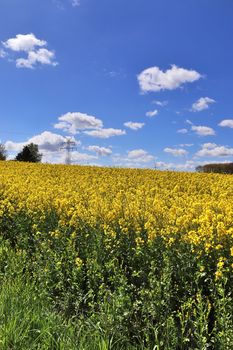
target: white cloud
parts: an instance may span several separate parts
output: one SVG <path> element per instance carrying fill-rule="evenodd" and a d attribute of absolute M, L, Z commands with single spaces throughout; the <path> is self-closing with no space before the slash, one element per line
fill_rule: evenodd
<path fill-rule="evenodd" d="M 85 131 L 84 133 L 90 136 L 100 138 L 107 138 L 115 136 L 125 135 L 126 134 L 125 130 L 110 128 L 101 128 L 103 129 L 99 129 L 90 131 Z"/>
<path fill-rule="evenodd" d="M 169 170 L 173 169 L 176 164 L 174 163 L 159 161 L 158 161 L 155 163 L 155 167 L 162 170 Z"/>
<path fill-rule="evenodd" d="M 58 151 L 60 148 L 67 140 L 66 138 L 58 134 L 52 133 L 48 131 L 46 131 L 29 139 L 27 143 L 33 143 L 38 144 L 39 148 L 42 150 L 51 151 L 49 152 Z M 77 141 L 73 138 L 72 137 L 71 141 L 75 142 L 76 145 L 80 145 L 80 141 Z"/>
<path fill-rule="evenodd" d="M 98 153 L 96 154 L 99 156 L 108 156 L 112 154 L 112 150 L 110 148 L 102 147 L 95 145 L 91 145 L 86 148 L 86 149 L 92 152 Z"/>
<path fill-rule="evenodd" d="M 224 119 L 226 120 L 222 120 L 218 125 L 222 127 L 226 127 L 233 128 L 233 119 Z"/>
<path fill-rule="evenodd" d="M 167 105 L 169 103 L 167 101 L 163 101 L 156 100 L 152 101 L 152 103 L 157 105 L 161 107 L 163 107 Z"/>
<path fill-rule="evenodd" d="M 63 130 L 72 134 L 76 134 L 81 131 L 85 134 L 93 137 L 102 138 L 107 138 L 115 136 L 118 136 L 126 134 L 125 130 L 110 128 L 103 128 L 103 124 L 102 120 L 96 118 L 96 117 L 82 113 L 78 112 L 68 112 L 58 118 L 59 122 L 54 124 L 54 128 Z"/>
<path fill-rule="evenodd" d="M 137 130 L 142 128 L 145 124 L 146 123 L 134 122 L 129 121 L 129 122 L 124 123 L 125 126 L 133 130 Z"/>
<path fill-rule="evenodd" d="M 15 38 L 11 38 L 4 42 L 3 43 L 4 47 L 11 50 L 18 52 L 19 51 L 23 51 L 28 52 L 34 50 L 34 48 L 38 46 L 41 47 L 47 45 L 47 42 L 43 40 L 41 40 L 35 37 L 36 36 L 32 33 L 28 34 L 17 34 Z"/>
<path fill-rule="evenodd" d="M 171 162 L 165 162 L 159 161 L 155 163 L 155 167 L 161 170 L 185 170 L 183 171 L 189 170 L 193 170 L 194 168 L 193 163 L 188 163 L 188 161 L 183 164 L 179 164 Z"/>
<path fill-rule="evenodd" d="M 146 151 L 142 149 L 135 149 L 126 153 L 128 154 L 126 155 L 115 154 L 112 158 L 113 162 L 117 165 L 123 167 L 140 168 L 149 166 L 148 165 L 148 163 L 154 162 L 155 158 L 155 157 L 151 155 Z"/>
<path fill-rule="evenodd" d="M 145 93 L 148 92 L 156 92 L 162 90 L 172 90 L 177 88 L 181 86 L 185 83 L 190 83 L 195 81 L 201 78 L 201 74 L 194 70 L 189 70 L 172 65 L 170 69 L 163 71 L 158 67 L 151 67 L 146 69 L 137 76 L 141 91 Z"/>
<path fill-rule="evenodd" d="M 7 151 L 12 152 L 18 152 L 22 150 L 22 148 L 28 143 L 22 142 L 14 142 L 9 140 L 5 142 L 5 147 Z"/>
<path fill-rule="evenodd" d="M 201 97 L 201 98 L 194 103 L 193 103 L 191 111 L 196 112 L 197 112 L 208 109 L 210 104 L 212 104 L 216 102 L 215 100 L 208 97 Z"/>
<path fill-rule="evenodd" d="M 55 55 L 54 52 L 50 51 L 46 49 L 42 48 L 37 51 L 30 51 L 27 58 L 20 58 L 16 59 L 16 67 L 19 68 L 31 68 L 31 69 L 35 67 L 37 63 L 39 63 L 43 65 L 50 65 L 55 66 L 58 64 L 55 60 L 54 62 Z"/>
<path fill-rule="evenodd" d="M 52 152 L 44 152 L 42 161 L 45 163 L 62 164 L 66 163 L 66 156 L 67 158 L 66 152 L 61 150 L 61 151 L 50 153 Z M 92 164 L 92 161 L 98 159 L 98 157 L 96 156 L 85 153 L 81 153 L 77 151 L 73 151 L 70 156 L 71 160 L 71 164 L 75 163 L 86 164 L 90 164 L 90 161 Z"/>
<path fill-rule="evenodd" d="M 142 149 L 134 149 L 136 150 L 129 151 L 127 155 L 127 160 L 131 161 L 132 162 L 143 163 L 147 163 L 154 160 L 155 158 L 155 157 L 151 155 L 146 151 Z"/>
<path fill-rule="evenodd" d="M 188 160 L 184 163 L 181 163 L 165 162 L 160 161 L 155 163 L 156 168 L 160 169 L 161 170 L 167 170 L 184 171 L 193 171 L 199 165 L 203 165 L 208 163 L 207 161 L 201 162 L 197 162 L 193 160 Z"/>
<path fill-rule="evenodd" d="M 202 149 L 197 152 L 196 155 L 196 156 L 201 157 L 224 157 L 233 156 L 233 148 L 228 147 L 224 146 L 220 146 L 213 143 L 206 143 L 202 145 Z"/>
<path fill-rule="evenodd" d="M 203 126 L 198 126 L 192 125 L 191 130 L 193 131 L 200 136 L 206 136 L 215 135 L 215 131 L 211 127 Z"/>
<path fill-rule="evenodd" d="M 158 114 L 158 110 L 154 110 L 152 111 L 148 111 L 146 114 L 147 117 L 152 117 L 157 115 Z"/>
<path fill-rule="evenodd" d="M 28 34 L 17 34 L 15 38 L 11 38 L 2 43 L 5 48 L 11 51 L 16 52 L 25 52 L 27 55 L 27 57 L 20 57 L 15 60 L 17 68 L 28 68 L 33 69 L 37 64 L 46 65 L 50 65 L 55 66 L 58 64 L 55 60 L 55 53 L 43 47 L 47 45 L 47 42 L 44 40 L 40 40 L 32 33 Z M 4 50 L 4 57 L 8 54 Z"/>
<path fill-rule="evenodd" d="M 177 133 L 185 134 L 189 131 L 185 128 L 177 130 Z"/>
<path fill-rule="evenodd" d="M 64 131 L 66 131 L 72 134 L 76 134 L 80 131 L 78 130 L 93 129 L 98 129 L 103 127 L 103 122 L 99 119 L 93 116 L 78 112 L 68 112 L 58 118 L 59 122 L 53 126 L 57 129 L 60 129 Z"/>
<path fill-rule="evenodd" d="M 99 159 L 97 158 L 99 157 L 85 153 L 81 153 L 77 151 L 74 152 L 73 151 L 71 156 L 72 162 L 80 163 L 84 162 L 88 162 L 95 159 Z"/>
<path fill-rule="evenodd" d="M 202 145 L 202 147 L 208 149 L 212 149 L 216 147 L 218 145 L 214 143 L 209 143 L 211 142 L 207 143 L 206 143 Z"/>
<path fill-rule="evenodd" d="M 184 149 L 178 148 L 180 149 L 174 148 L 170 148 L 168 147 L 164 149 L 164 152 L 172 154 L 174 156 L 184 156 L 188 154 L 188 152 Z"/>
<path fill-rule="evenodd" d="M 26 141 L 24 142 L 19 142 L 7 141 L 5 144 L 6 149 L 9 151 L 17 152 L 21 151 L 24 146 L 30 143 L 34 143 L 38 145 L 40 150 L 40 151 L 55 152 L 60 150 L 60 148 L 67 139 L 66 138 L 62 136 L 48 131 L 45 131 L 41 133 L 41 134 L 33 136 Z M 73 140 L 76 144 L 77 145 L 81 143 L 77 141 Z"/>

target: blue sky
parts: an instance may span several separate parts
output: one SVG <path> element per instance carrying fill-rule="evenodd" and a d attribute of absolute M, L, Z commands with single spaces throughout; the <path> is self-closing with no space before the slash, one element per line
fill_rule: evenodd
<path fill-rule="evenodd" d="M 233 0 L 83 0 L 1 0 L 0 9 L 0 118 L 1 122 L 0 141 L 5 144 L 10 159 L 28 142 L 36 142 L 43 154 L 43 162 L 64 163 L 65 153 L 61 147 L 68 137 L 76 141 L 76 147 L 72 155 L 73 163 L 139 167 L 156 167 L 162 169 L 194 170 L 197 165 L 207 162 L 224 162 L 233 160 L 233 104 L 232 100 L 233 82 L 233 47 L 232 43 L 233 23 Z"/>

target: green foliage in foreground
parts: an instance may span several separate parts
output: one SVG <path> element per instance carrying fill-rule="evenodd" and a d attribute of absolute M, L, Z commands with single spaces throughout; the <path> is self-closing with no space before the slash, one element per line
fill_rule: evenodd
<path fill-rule="evenodd" d="M 216 279 L 216 267 L 220 256 L 229 254 L 228 250 L 211 253 L 198 257 L 193 246 L 178 241 L 167 247 L 161 238 L 155 239 L 153 243 L 144 247 L 137 247 L 132 233 L 125 236 L 120 232 L 117 241 L 112 240 L 104 241 L 105 237 L 101 231 L 88 227 L 80 223 L 79 232 L 72 232 L 67 227 L 58 237 L 49 235 L 50 230 L 55 230 L 58 224 L 56 215 L 51 212 L 40 223 L 36 233 L 29 218 L 22 213 L 11 221 L 7 220 L 1 227 L 0 258 L 0 350 L 52 349 L 109 350 L 113 349 L 120 350 L 168 350 L 209 349 L 232 350 L 233 338 L 233 310 L 231 261 L 227 259 L 220 275 Z"/>
<path fill-rule="evenodd" d="M 51 301 L 46 293 L 43 289 L 38 289 L 38 285 L 32 282 L 25 272 L 25 267 L 22 261 L 8 246 L 2 245 L 0 250 L 2 262 L 1 266 L 0 309 L 0 350 L 31 350 L 35 349 L 42 350 L 48 349 L 71 350 L 75 349 L 86 350 L 102 350 L 114 348 L 113 337 L 101 328 L 100 324 L 94 324 L 89 320 L 80 319 L 72 320 L 65 319 L 57 312 L 52 308 Z M 125 348 L 132 349 L 137 349 L 128 344 Z"/>

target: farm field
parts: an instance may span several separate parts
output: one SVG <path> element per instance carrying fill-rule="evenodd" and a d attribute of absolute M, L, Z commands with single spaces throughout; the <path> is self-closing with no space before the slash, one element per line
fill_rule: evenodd
<path fill-rule="evenodd" d="M 228 175 L 168 172 L 152 170 L 125 169 L 37 164 L 1 161 L 0 166 L 0 313 L 0 349 L 68 349 L 136 349 L 213 349 L 232 350 L 233 336 L 233 177 Z"/>

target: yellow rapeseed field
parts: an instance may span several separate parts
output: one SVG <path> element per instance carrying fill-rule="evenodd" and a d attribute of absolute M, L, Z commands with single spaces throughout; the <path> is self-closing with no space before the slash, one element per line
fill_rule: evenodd
<path fill-rule="evenodd" d="M 195 246 L 199 246 L 207 252 L 213 249 L 217 250 L 227 246 L 233 252 L 232 242 L 233 238 L 233 176 L 210 174 L 163 172 L 152 170 L 146 170 L 107 168 L 36 164 L 25 164 L 14 162 L 0 162 L 0 218 L 15 216 L 18 212 L 23 211 L 35 219 L 35 228 L 39 217 L 43 220 L 44 215 L 53 210 L 59 215 L 59 225 L 75 227 L 82 221 L 92 226 L 102 227 L 105 235 L 116 236 L 115 228 L 120 228 L 122 235 L 127 235 L 129 230 L 134 230 L 137 244 L 141 245 L 145 244 L 141 233 L 147 231 L 148 244 L 158 235 L 162 236 L 168 244 L 173 244 L 177 239 L 186 241 Z"/>

